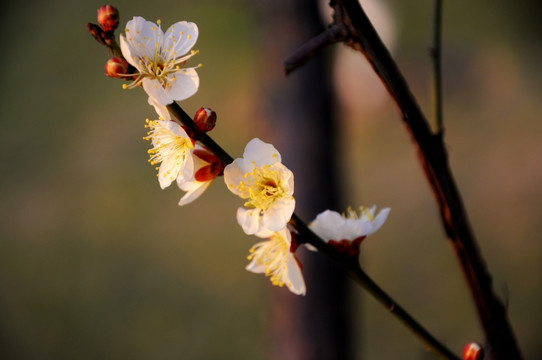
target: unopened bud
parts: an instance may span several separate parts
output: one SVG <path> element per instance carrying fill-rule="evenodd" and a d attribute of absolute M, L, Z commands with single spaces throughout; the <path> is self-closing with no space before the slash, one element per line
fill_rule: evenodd
<path fill-rule="evenodd" d="M 95 40 L 99 42 L 100 44 L 105 45 L 105 43 L 103 33 L 104 33 L 100 26 L 96 25 L 97 24 L 88 23 L 87 26 L 88 30 L 90 33 L 95 39 Z"/>
<path fill-rule="evenodd" d="M 482 346 L 475 342 L 470 342 L 463 348 L 462 359 L 465 360 L 482 360 L 484 356 L 484 352 Z"/>
<path fill-rule="evenodd" d="M 119 13 L 118 9 L 113 6 L 109 5 L 105 5 L 100 7 L 97 11 L 97 20 L 100 25 L 105 32 L 111 32 L 115 30 L 118 26 L 119 22 Z"/>
<path fill-rule="evenodd" d="M 197 111 L 195 116 L 194 121 L 196 129 L 201 132 L 207 132 L 212 130 L 215 126 L 217 117 L 215 112 L 208 108 L 202 107 Z"/>
<path fill-rule="evenodd" d="M 109 77 L 121 78 L 125 78 L 128 73 L 129 69 L 129 64 L 125 59 L 117 57 L 113 57 L 108 60 L 105 65 L 105 74 Z"/>

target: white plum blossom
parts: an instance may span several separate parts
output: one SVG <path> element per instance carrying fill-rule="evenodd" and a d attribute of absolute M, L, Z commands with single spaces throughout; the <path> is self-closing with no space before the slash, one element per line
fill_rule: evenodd
<path fill-rule="evenodd" d="M 224 166 L 218 157 L 212 153 L 206 150 L 203 146 L 196 144 L 192 152 L 194 164 L 193 169 L 193 173 L 189 176 L 177 177 L 177 183 L 180 189 L 187 193 L 180 200 L 179 205 L 182 206 L 190 203 L 198 198 L 210 185 L 215 178 L 223 172 Z"/>
<path fill-rule="evenodd" d="M 255 234 L 256 236 L 267 239 L 267 240 L 258 243 L 251 248 L 248 258 L 251 261 L 246 268 L 249 271 L 256 273 L 262 273 L 268 276 L 273 285 L 281 287 L 285 285 L 293 293 L 297 295 L 305 295 L 306 291 L 305 284 L 300 265 L 295 256 L 291 248 L 291 233 L 286 227 L 277 232 L 268 230 L 264 230 Z"/>
<path fill-rule="evenodd" d="M 183 206 L 192 202 L 202 195 L 204 191 L 208 188 L 214 179 L 223 172 L 224 166 L 218 157 L 201 145 L 195 144 L 192 149 L 188 150 L 191 153 L 186 155 L 189 159 L 187 165 L 184 166 L 179 176 L 176 177 L 177 184 L 180 189 L 186 192 L 180 200 L 179 205 Z M 149 96 L 148 103 L 154 107 L 161 120 L 173 120 L 166 106 L 160 104 Z M 164 186 L 169 186 L 171 178 L 162 179 L 162 183 L 168 181 L 169 183 Z M 175 169 L 169 173 L 175 175 Z M 179 132 L 186 131 L 181 127 Z M 189 165 L 191 160 L 192 166 Z M 185 144 L 189 147 L 189 143 Z"/>
<path fill-rule="evenodd" d="M 348 251 L 353 256 L 359 254 L 359 245 L 364 238 L 379 230 L 387 218 L 391 208 L 384 208 L 375 216 L 376 205 L 370 208 L 361 207 L 359 215 L 353 209 L 348 209 L 344 216 L 335 211 L 327 210 L 319 214 L 314 221 L 310 224 L 310 229 L 325 241 L 335 246 L 340 251 Z M 314 250 L 310 245 L 309 249 Z"/>
<path fill-rule="evenodd" d="M 295 201 L 293 197 L 294 187 L 294 177 L 292 172 L 281 163 L 281 157 L 277 150 L 270 144 L 265 143 L 257 138 L 253 138 L 245 148 L 243 158 L 238 158 L 224 168 L 224 180 L 230 191 L 246 200 L 244 207 L 240 207 L 237 212 L 237 218 L 238 222 L 246 234 L 255 234 L 265 229 L 273 231 L 278 231 L 285 227 L 292 215 L 295 207 Z"/>
<path fill-rule="evenodd" d="M 187 134 L 185 130 L 176 122 L 169 120 L 151 120 L 147 119 L 145 127 L 149 129 L 147 136 L 143 139 L 151 141 L 153 147 L 148 150 L 149 156 L 149 162 L 153 165 L 160 163 L 158 170 L 158 179 L 162 189 L 166 188 L 174 181 L 181 177 L 189 178 L 193 175 L 194 163 L 193 156 L 191 151 L 194 147 L 194 142 Z"/>
<path fill-rule="evenodd" d="M 130 85 L 125 85 L 124 88 L 133 88 L 142 85 L 147 94 L 159 103 L 165 105 L 188 98 L 198 90 L 199 84 L 199 78 L 195 67 L 184 68 L 186 61 L 198 52 L 191 50 L 198 38 L 198 29 L 196 24 L 184 21 L 177 22 L 169 27 L 164 34 L 158 20 L 158 25 L 141 17 L 135 17 L 127 23 L 125 31 L 126 35 L 120 35 L 120 45 L 122 53 L 128 63 L 137 69 L 136 78 Z"/>

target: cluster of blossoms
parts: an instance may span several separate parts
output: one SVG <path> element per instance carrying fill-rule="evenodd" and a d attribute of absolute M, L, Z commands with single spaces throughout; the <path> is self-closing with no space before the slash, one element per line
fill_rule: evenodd
<path fill-rule="evenodd" d="M 295 255 L 297 244 L 292 238 L 292 230 L 288 227 L 295 209 L 294 188 L 294 175 L 282 162 L 281 155 L 274 146 L 254 137 L 246 146 L 243 156 L 226 165 L 211 151 L 195 141 L 193 131 L 182 126 L 171 117 L 166 105 L 191 97 L 199 88 L 199 78 L 195 67 L 185 67 L 186 62 L 198 52 L 192 49 L 198 37 L 198 27 L 193 23 L 182 21 L 174 24 L 164 33 L 159 25 L 136 16 L 126 24 L 125 35 L 120 35 L 120 48 L 123 57 L 113 57 L 106 65 L 106 75 L 132 81 L 123 88 L 142 87 L 149 96 L 148 103 L 154 107 L 159 119 L 146 121 L 147 135 L 143 138 L 151 142 L 152 147 L 149 151 L 149 163 L 157 166 L 159 186 L 163 189 L 175 182 L 185 193 L 178 205 L 186 205 L 200 196 L 217 176 L 223 176 L 227 188 L 246 202 L 237 210 L 237 221 L 245 233 L 263 239 L 250 249 L 247 270 L 268 276 L 273 285 L 285 286 L 294 294 L 305 295 L 306 289 L 300 264 Z M 352 256 L 359 255 L 359 245 L 364 238 L 378 230 L 387 218 L 390 209 L 384 209 L 375 215 L 375 207 L 360 210 L 360 214 L 350 210 L 344 215 L 328 210 L 318 215 L 310 226 L 313 231 L 339 252 Z M 202 134 L 213 129 L 217 116 L 211 109 L 201 108 L 194 117 L 195 129 Z M 109 18 L 103 14 L 102 19 L 103 24 L 110 24 Z M 103 12 L 109 14 L 111 9 Z"/>

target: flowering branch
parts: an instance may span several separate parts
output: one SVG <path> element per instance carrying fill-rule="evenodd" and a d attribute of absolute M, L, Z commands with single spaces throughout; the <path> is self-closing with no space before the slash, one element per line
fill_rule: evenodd
<path fill-rule="evenodd" d="M 442 223 L 447 236 L 454 248 L 473 298 L 490 347 L 496 359 L 520 359 L 521 356 L 503 306 L 492 290 L 492 281 L 484 263 L 467 219 L 467 215 L 450 169 L 448 165 L 448 159 L 443 140 L 442 126 L 439 119 L 437 126 L 439 131 L 436 135 L 432 133 L 425 118 L 401 73 L 357 0 L 331 0 L 330 5 L 334 10 L 335 26 L 345 27 L 348 33 L 343 42 L 359 51 L 366 57 L 394 100 L 402 116 L 403 121 L 411 136 L 418 153 L 420 162 L 432 189 L 439 206 Z M 439 48 L 434 48 L 434 55 L 439 55 Z M 438 62 L 435 62 L 436 72 L 440 72 Z M 438 2 L 436 12 L 441 12 Z M 299 58 L 304 58 L 302 54 L 295 54 Z M 440 79 L 436 80 L 438 87 L 440 87 Z M 435 19 L 440 25 L 440 16 Z M 440 104 L 435 111 L 440 112 Z M 439 37 L 440 32 L 434 36 Z M 438 39 L 435 44 L 440 44 Z"/>
<path fill-rule="evenodd" d="M 159 183 L 162 188 L 168 187 L 174 180 L 186 193 L 178 204 L 186 205 L 202 194 L 213 179 L 222 174 L 230 191 L 244 199 L 246 203 L 237 210 L 237 219 L 246 234 L 267 239 L 251 248 L 247 270 L 268 275 L 274 285 L 286 285 L 294 294 L 306 294 L 300 265 L 295 257 L 295 251 L 301 243 L 317 249 L 335 262 L 419 337 L 435 353 L 446 359 L 459 359 L 440 343 L 364 273 L 358 260 L 360 242 L 367 236 L 378 230 L 387 218 L 390 209 L 383 209 L 375 216 L 375 208 L 363 209 L 359 216 L 351 209 L 345 217 L 331 211 L 322 212 L 311 225 L 312 231 L 294 212 L 295 205 L 293 173 L 281 163 L 281 156 L 273 146 L 255 138 L 247 144 L 243 158 L 234 159 L 206 133 L 214 127 L 216 115 L 211 109 L 201 108 L 193 119 L 176 103 L 193 95 L 199 88 L 199 78 L 195 67 L 185 67 L 186 61 L 199 52 L 192 49 L 198 37 L 197 24 L 183 21 L 173 24 L 164 33 L 158 20 L 157 24 L 136 16 L 126 24 L 125 35 L 120 37 L 120 54 L 114 38 L 114 31 L 118 24 L 118 12 L 110 6 L 103 6 L 98 12 L 99 25 L 89 25 L 89 30 L 96 40 L 111 49 L 116 57 L 107 62 L 106 75 L 132 81 L 125 89 L 142 87 L 149 96 L 149 104 L 154 105 L 160 120 L 147 120 L 148 136 L 143 138 L 152 142 L 149 161 L 152 165 L 159 163 Z M 336 7 L 335 18 L 338 24 L 313 41 L 308 43 L 291 58 L 287 71 L 291 71 L 309 59 L 323 46 L 342 40 L 355 47 L 364 45 L 357 37 L 356 28 L 350 23 L 347 8 Z M 404 111 L 406 120 L 410 120 L 410 112 Z M 392 81 L 389 90 L 394 94 L 394 85 Z M 423 120 L 422 112 L 413 114 Z M 412 111 L 417 110 L 417 105 L 412 101 L 413 107 Z M 438 179 L 428 177 L 439 185 Z M 427 165 L 428 172 L 434 168 Z M 397 103 L 402 110 L 402 103 Z"/>

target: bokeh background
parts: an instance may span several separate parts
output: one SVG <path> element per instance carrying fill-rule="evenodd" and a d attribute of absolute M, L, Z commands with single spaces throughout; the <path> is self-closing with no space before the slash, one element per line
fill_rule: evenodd
<path fill-rule="evenodd" d="M 160 190 L 153 167 L 147 163 L 144 120 L 155 115 L 142 90 L 122 91 L 121 82 L 102 75 L 108 53 L 87 34 L 86 22 L 94 22 L 99 1 L 28 1 L 4 4 L 0 24 L 4 37 L 3 64 L 0 68 L 2 149 L 0 253 L 0 359 L 265 359 L 268 292 L 287 290 L 271 287 L 267 279 L 244 271 L 246 253 L 255 240 L 244 235 L 234 219 L 239 202 L 218 180 L 195 204 L 181 208 L 176 205 L 182 193 L 176 187 Z M 540 13 L 542 7 L 537 1 L 505 2 L 457 0 L 444 5 L 444 117 L 451 164 L 498 294 L 508 306 L 509 317 L 526 360 L 541 358 L 540 338 L 542 327 L 542 264 L 542 154 Z M 341 160 L 349 203 L 392 207 L 390 218 L 380 231 L 363 244 L 362 261 L 367 272 L 442 341 L 458 352 L 468 340 L 484 341 L 455 257 L 441 230 L 436 207 L 397 111 L 362 58 L 343 46 L 336 46 L 334 74 L 340 103 Z M 205 104 L 218 112 L 218 124 L 212 135 L 234 156 L 240 156 L 245 144 L 255 136 L 265 139 L 269 125 L 259 122 L 262 58 L 259 18 L 251 0 L 125 1 L 113 3 L 121 10 L 121 25 L 137 14 L 151 20 L 161 19 L 164 27 L 178 20 L 195 21 L 199 26 L 200 91 L 182 105 L 190 114 Z M 364 1 L 425 112 L 429 115 L 431 18 L 433 1 Z M 352 318 L 360 340 L 355 348 L 359 359 L 416 359 L 428 357 L 417 339 L 358 288 Z"/>

